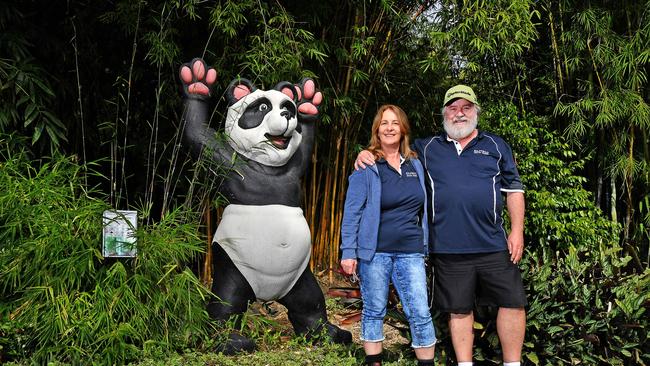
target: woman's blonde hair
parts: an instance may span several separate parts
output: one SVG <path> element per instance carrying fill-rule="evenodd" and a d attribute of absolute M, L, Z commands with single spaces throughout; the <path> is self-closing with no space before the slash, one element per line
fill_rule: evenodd
<path fill-rule="evenodd" d="M 398 106 L 390 104 L 386 104 L 379 107 L 374 118 L 371 130 L 371 136 L 369 145 L 367 149 L 374 155 L 375 159 L 377 159 L 385 157 L 381 149 L 381 145 L 378 132 L 384 111 L 389 110 L 393 111 L 397 116 L 400 126 L 401 139 L 399 151 L 405 159 L 417 158 L 417 153 L 410 148 L 410 127 L 406 113 Z"/>

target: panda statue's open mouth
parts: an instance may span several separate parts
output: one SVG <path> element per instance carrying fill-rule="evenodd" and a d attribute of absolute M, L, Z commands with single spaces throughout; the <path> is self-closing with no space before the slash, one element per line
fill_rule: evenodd
<path fill-rule="evenodd" d="M 278 149 L 282 149 L 282 150 L 287 148 L 291 139 L 291 136 L 286 137 L 286 136 L 279 135 L 281 136 L 274 136 L 267 133 L 266 132 L 265 136 L 268 140 L 274 147 Z"/>

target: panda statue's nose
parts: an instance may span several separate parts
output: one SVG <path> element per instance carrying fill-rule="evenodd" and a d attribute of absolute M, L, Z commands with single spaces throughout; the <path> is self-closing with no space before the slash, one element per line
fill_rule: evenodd
<path fill-rule="evenodd" d="M 292 113 L 290 111 L 286 111 L 286 110 L 280 113 L 281 116 L 287 119 L 287 121 L 291 119 L 292 117 Z"/>

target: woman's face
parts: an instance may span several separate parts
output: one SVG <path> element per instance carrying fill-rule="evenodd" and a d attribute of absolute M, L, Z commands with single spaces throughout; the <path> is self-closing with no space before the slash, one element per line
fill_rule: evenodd
<path fill-rule="evenodd" d="M 383 112 L 381 121 L 380 122 L 378 130 L 378 136 L 382 147 L 395 146 L 399 146 L 401 139 L 401 134 L 400 123 L 397 116 L 391 109 L 388 109 Z"/>

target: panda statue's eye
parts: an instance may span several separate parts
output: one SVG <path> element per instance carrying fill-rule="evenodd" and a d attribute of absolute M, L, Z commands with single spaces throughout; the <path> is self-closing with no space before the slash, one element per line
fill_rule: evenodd
<path fill-rule="evenodd" d="M 269 108 L 269 106 L 268 105 L 263 103 L 264 104 L 260 104 L 258 108 L 259 111 L 264 112 L 268 110 Z"/>

